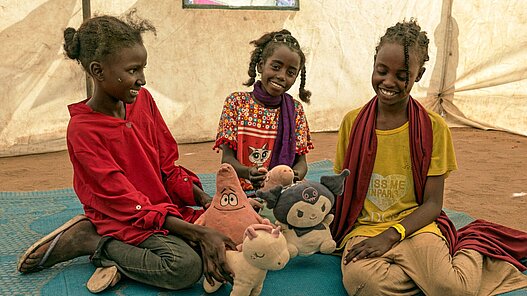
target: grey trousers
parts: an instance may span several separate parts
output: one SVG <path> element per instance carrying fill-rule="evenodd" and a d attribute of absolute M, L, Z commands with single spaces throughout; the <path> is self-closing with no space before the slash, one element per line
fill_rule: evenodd
<path fill-rule="evenodd" d="M 120 272 L 130 278 L 139 282 L 157 287 L 174 290 L 186 288 L 194 284 L 201 278 L 202 272 L 202 261 L 198 253 L 183 240 L 177 236 L 169 235 L 154 234 L 137 246 L 130 245 L 109 237 L 103 237 L 99 243 L 96 252 L 91 258 L 92 263 L 97 267 L 101 267 L 116 266 Z"/>

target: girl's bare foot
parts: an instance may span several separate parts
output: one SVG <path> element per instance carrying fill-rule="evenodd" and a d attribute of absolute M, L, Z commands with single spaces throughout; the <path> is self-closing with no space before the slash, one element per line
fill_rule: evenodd
<path fill-rule="evenodd" d="M 55 264 L 69 260 L 80 256 L 93 254 L 101 237 L 97 233 L 92 223 L 84 215 L 80 215 L 75 217 L 54 231 L 32 245 L 20 259 L 18 266 L 18 270 L 23 273 L 29 273 L 39 271 L 44 268 L 50 267 Z M 47 258 L 43 260 L 47 253 Z"/>

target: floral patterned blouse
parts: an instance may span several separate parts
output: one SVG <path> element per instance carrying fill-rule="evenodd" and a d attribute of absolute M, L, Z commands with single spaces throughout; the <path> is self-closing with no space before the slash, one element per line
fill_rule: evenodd
<path fill-rule="evenodd" d="M 269 108 L 262 105 L 255 101 L 251 92 L 234 92 L 226 98 L 220 118 L 215 144 L 213 148 L 216 149 L 222 144 L 226 144 L 236 152 L 237 161 L 246 166 L 263 166 L 268 168 L 271 159 L 271 155 L 277 133 L 280 108 Z M 294 102 L 295 109 L 296 153 L 300 155 L 307 154 L 309 150 L 314 148 L 311 139 L 308 123 L 301 103 L 295 99 Z M 244 190 L 253 190 L 250 181 L 240 178 Z"/>

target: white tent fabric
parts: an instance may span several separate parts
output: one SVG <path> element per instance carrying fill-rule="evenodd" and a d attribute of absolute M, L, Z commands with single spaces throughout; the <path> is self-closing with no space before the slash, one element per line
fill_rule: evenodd
<path fill-rule="evenodd" d="M 311 131 L 336 131 L 345 112 L 366 103 L 373 95 L 370 80 L 375 46 L 386 28 L 404 19 L 416 18 L 431 40 L 429 50 L 430 59 L 423 79 L 414 85 L 413 96 L 444 116 L 450 123 L 503 130 L 527 136 L 527 1 L 472 1 L 434 0 L 376 1 L 300 0 L 300 11 L 197 9 L 183 9 L 181 1 L 122 0 L 118 1 L 91 0 L 91 14 L 110 14 L 118 16 L 133 8 L 137 9 L 138 15 L 152 21 L 158 32 L 156 36 L 148 32 L 144 37 L 148 52 L 147 87 L 153 95 L 173 135 L 180 143 L 213 140 L 224 99 L 230 92 L 249 89 L 241 84 L 246 81 L 251 47 L 248 42 L 267 32 L 286 28 L 296 36 L 305 50 L 307 61 L 307 88 L 313 92 L 312 101 L 309 105 L 304 104 Z M 68 26 L 78 27 L 82 21 L 82 0 L 0 0 L 0 39 L 1 43 L 0 80 L 0 157 L 65 150 L 65 134 L 69 117 L 66 105 L 86 98 L 86 79 L 81 66 L 65 58 L 62 50 L 63 30 Z M 298 83 L 289 92 L 296 97 L 298 91 Z"/>

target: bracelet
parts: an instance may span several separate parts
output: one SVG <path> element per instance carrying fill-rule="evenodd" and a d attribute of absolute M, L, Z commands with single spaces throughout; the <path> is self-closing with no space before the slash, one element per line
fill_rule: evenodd
<path fill-rule="evenodd" d="M 404 226 L 402 224 L 398 223 L 390 227 L 394 228 L 394 229 L 399 233 L 401 237 L 399 241 L 401 241 L 405 238 L 405 234 L 406 230 Z"/>

